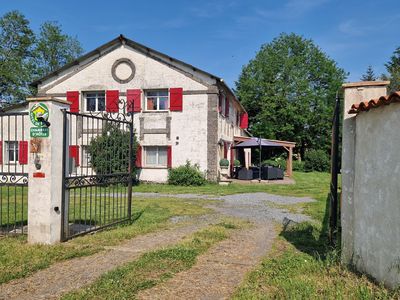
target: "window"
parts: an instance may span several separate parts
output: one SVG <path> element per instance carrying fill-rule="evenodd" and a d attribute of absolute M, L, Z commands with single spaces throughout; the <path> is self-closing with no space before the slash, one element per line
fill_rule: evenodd
<path fill-rule="evenodd" d="M 18 142 L 16 141 L 9 141 L 7 142 L 6 143 L 6 150 L 7 162 L 10 163 L 17 163 L 18 161 L 19 153 L 19 149 Z"/>
<path fill-rule="evenodd" d="M 146 166 L 155 167 L 167 167 L 167 147 L 145 147 L 146 157 L 145 155 L 146 162 Z"/>
<path fill-rule="evenodd" d="M 105 103 L 105 93 L 103 92 L 89 92 L 85 93 L 85 110 L 88 112 L 98 112 L 105 111 L 106 106 Z"/>
<path fill-rule="evenodd" d="M 169 98 L 168 94 L 168 90 L 161 90 L 157 91 L 146 91 L 145 97 L 146 105 L 146 110 L 149 111 L 163 111 L 168 110 L 168 102 Z"/>
<path fill-rule="evenodd" d="M 88 150 L 88 146 L 82 146 L 82 167 L 90 167 L 91 165 L 91 158 L 90 154 Z"/>

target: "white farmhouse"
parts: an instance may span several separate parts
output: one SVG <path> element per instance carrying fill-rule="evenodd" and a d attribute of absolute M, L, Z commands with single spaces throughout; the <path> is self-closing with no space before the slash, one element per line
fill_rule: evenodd
<path fill-rule="evenodd" d="M 53 97 L 71 102 L 70 111 L 84 113 L 100 111 L 117 112 L 118 108 L 115 104 L 120 99 L 124 99 L 133 115 L 135 129 L 140 146 L 137 155 L 137 167 L 139 167 L 139 179 L 145 181 L 166 182 L 168 173 L 168 169 L 182 165 L 188 160 L 199 165 L 201 170 L 206 173 L 209 180 L 217 180 L 219 172 L 219 160 L 227 157 L 233 164 L 234 154 L 230 147 L 235 141 L 239 141 L 248 136 L 246 131 L 248 120 L 247 113 L 229 88 L 222 79 L 176 59 L 137 43 L 121 35 L 115 39 L 105 44 L 33 83 L 38 89 L 37 97 Z M 90 164 L 85 148 L 78 145 L 69 149 L 77 165 Z M 12 143 L 15 152 L 19 143 Z"/>

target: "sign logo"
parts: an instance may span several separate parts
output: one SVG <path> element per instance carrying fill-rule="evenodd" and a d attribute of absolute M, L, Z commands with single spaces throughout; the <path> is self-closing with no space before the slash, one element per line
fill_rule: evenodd
<path fill-rule="evenodd" d="M 30 110 L 29 114 L 31 122 L 31 123 L 35 126 L 30 128 L 30 136 L 34 138 L 36 137 L 40 138 L 41 137 L 49 137 L 49 128 L 44 124 L 43 120 L 47 121 L 49 117 L 49 110 L 45 103 L 38 103 L 34 104 Z"/>
<path fill-rule="evenodd" d="M 45 127 L 45 124 L 37 119 L 40 118 L 41 118 L 45 120 L 48 120 L 49 115 L 49 111 L 47 106 L 43 103 L 35 103 L 37 104 L 33 105 L 30 111 L 30 119 L 33 125 L 37 127 Z"/>

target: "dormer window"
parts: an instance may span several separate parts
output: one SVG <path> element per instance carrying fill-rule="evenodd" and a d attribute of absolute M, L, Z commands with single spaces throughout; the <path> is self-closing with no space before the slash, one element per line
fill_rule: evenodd
<path fill-rule="evenodd" d="M 169 95 L 168 90 L 151 90 L 145 92 L 145 100 L 146 110 L 149 111 L 167 111 L 168 109 Z"/>

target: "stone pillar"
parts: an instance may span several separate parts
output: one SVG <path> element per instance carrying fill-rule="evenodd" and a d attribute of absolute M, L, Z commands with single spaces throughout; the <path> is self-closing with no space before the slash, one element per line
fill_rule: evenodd
<path fill-rule="evenodd" d="M 28 168 L 29 174 L 28 203 L 28 243 L 54 244 L 61 241 L 61 230 L 62 182 L 63 142 L 63 114 L 61 110 L 69 108 L 69 102 L 52 98 L 28 98 L 29 103 L 30 121 L 29 132 L 30 130 L 30 138 Z M 46 114 L 48 114 L 49 127 L 45 126 L 41 127 L 43 123 L 34 118 L 38 116 L 39 112 L 39 117 L 44 114 L 43 118 L 46 119 Z"/>
<path fill-rule="evenodd" d="M 370 82 L 360 82 L 343 84 L 344 96 L 344 106 L 342 136 L 342 161 L 341 165 L 342 183 L 341 208 L 342 246 L 342 261 L 347 264 L 352 263 L 354 239 L 353 233 L 354 225 L 354 179 L 355 157 L 356 125 L 356 116 L 348 113 L 352 105 L 363 101 L 378 98 L 387 94 L 387 87 L 390 82 L 386 81 L 372 81 Z"/>

